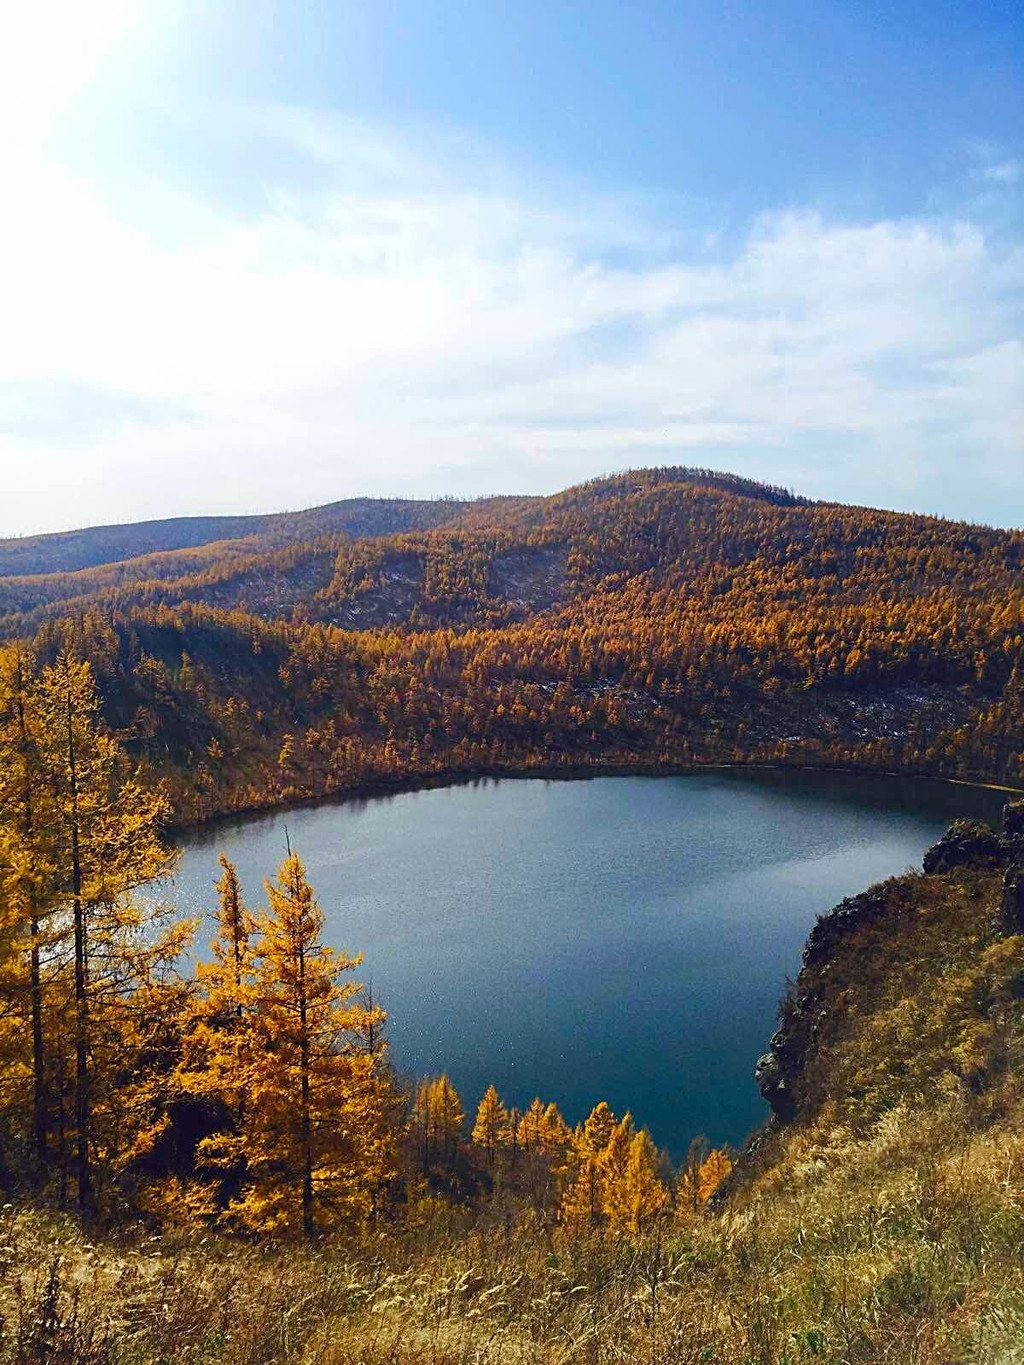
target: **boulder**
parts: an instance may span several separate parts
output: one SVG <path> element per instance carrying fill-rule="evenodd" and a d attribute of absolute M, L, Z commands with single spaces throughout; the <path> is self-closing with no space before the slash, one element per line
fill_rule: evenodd
<path fill-rule="evenodd" d="M 754 1076 L 762 1096 L 770 1106 L 776 1120 L 784 1123 L 791 1121 L 795 1114 L 793 1096 L 779 1058 L 775 1052 L 768 1052 L 760 1057 L 755 1066 Z"/>
<path fill-rule="evenodd" d="M 1005 866 L 1012 858 L 1011 845 L 982 822 L 961 819 L 954 822 L 940 840 L 926 852 L 923 862 L 924 873 L 944 873 L 961 866 L 992 867 Z"/>

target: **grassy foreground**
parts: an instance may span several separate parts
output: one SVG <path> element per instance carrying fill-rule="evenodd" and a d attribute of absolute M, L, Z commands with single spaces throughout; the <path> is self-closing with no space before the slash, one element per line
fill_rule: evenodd
<path fill-rule="evenodd" d="M 802 1046 L 795 1121 L 769 1129 L 709 1208 L 668 1217 L 639 1236 L 565 1226 L 523 1194 L 507 1190 L 465 1206 L 423 1198 L 403 1221 L 303 1248 L 130 1228 L 89 1237 L 67 1217 L 45 1209 L 7 1206 L 0 1217 L 0 1362 L 151 1365 L 161 1362 L 322 1365 L 555 1365 L 644 1361 L 654 1365 L 800 1365 L 804 1362 L 892 1362 L 896 1365 L 1010 1365 L 1024 1360 L 1024 942 L 998 922 L 1002 869 L 970 864 L 927 876 L 910 874 L 872 890 L 869 915 L 834 912 L 834 943 L 809 959 L 781 1016 L 791 1029 L 796 999 L 813 1002 L 816 1026 Z"/>

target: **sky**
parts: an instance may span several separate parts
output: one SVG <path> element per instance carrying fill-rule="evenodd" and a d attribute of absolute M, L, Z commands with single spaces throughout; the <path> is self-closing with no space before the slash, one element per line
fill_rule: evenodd
<path fill-rule="evenodd" d="M 1017 0 L 623 2 L 455 0 L 37 0 L 0 6 L 0 536 L 173 515 L 292 509 L 355 495 L 416 496 L 542 493 L 628 467 L 689 463 L 738 473 L 823 498 L 1024 527 L 1024 11 Z"/>

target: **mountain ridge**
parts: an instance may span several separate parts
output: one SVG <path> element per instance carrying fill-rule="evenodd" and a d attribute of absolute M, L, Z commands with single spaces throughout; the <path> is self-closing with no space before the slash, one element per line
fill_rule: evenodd
<path fill-rule="evenodd" d="M 244 514 L 206 514 L 103 524 L 27 536 L 0 538 L 0 578 L 71 572 L 117 563 L 147 555 L 272 538 L 275 549 L 286 543 L 338 532 L 359 536 L 389 534 L 441 524 L 472 508 L 478 511 L 506 503 L 521 506 L 546 503 L 581 490 L 607 485 L 624 475 L 601 476 L 548 495 L 483 495 L 472 499 L 351 497 L 292 511 Z M 781 488 L 724 472 L 683 466 L 670 466 L 659 472 L 746 496 L 786 499 L 809 506 L 809 502 Z M 624 471 L 642 476 L 652 471 Z"/>

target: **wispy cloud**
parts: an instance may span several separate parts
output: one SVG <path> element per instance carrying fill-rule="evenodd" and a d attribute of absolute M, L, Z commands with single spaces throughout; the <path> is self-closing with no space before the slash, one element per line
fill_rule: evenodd
<path fill-rule="evenodd" d="M 737 230 L 722 231 L 707 209 L 517 182 L 479 148 L 449 135 L 411 138 L 312 110 L 220 111 L 220 151 L 250 158 L 244 202 L 139 170 L 128 206 L 100 182 L 28 155 L 5 169 L 13 210 L 0 219 L 0 375 L 0 459 L 9 470 L 0 532 L 156 513 L 297 505 L 358 492 L 544 489 L 630 463 L 689 460 L 794 484 L 812 494 L 1024 523 L 1024 245 L 979 221 L 973 208 L 937 217 L 850 223 L 799 210 L 765 215 Z M 985 175 L 1001 194 L 1018 195 L 1015 174 Z"/>
<path fill-rule="evenodd" d="M 1022 163 L 1015 159 L 1010 159 L 985 166 L 982 171 L 983 177 L 990 182 L 1007 185 L 1014 184 L 1021 179 L 1022 171 Z"/>

